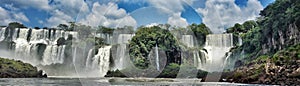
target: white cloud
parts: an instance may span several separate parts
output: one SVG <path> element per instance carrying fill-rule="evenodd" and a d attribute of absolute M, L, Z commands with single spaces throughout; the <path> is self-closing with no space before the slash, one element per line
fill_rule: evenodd
<path fill-rule="evenodd" d="M 175 13 L 180 12 L 184 10 L 184 5 L 192 5 L 192 4 L 194 0 L 148 0 L 148 1 L 150 4 L 151 5 L 160 9 L 164 12 L 171 13 Z"/>
<path fill-rule="evenodd" d="M 67 15 L 71 16 L 71 17 L 75 18 L 79 15 L 84 15 L 88 13 L 89 12 L 89 8 L 87 3 L 83 0 L 53 0 L 52 4 L 53 3 L 52 5 L 51 3 L 51 7 L 55 9 L 58 9 L 63 12 Z"/>
<path fill-rule="evenodd" d="M 149 27 L 158 26 L 160 24 L 156 23 L 153 23 L 145 25 L 145 27 Z"/>
<path fill-rule="evenodd" d="M 67 24 L 69 22 L 74 21 L 73 18 L 68 15 L 67 16 L 64 12 L 57 10 L 55 10 L 52 12 L 51 13 L 52 16 L 48 19 L 47 20 L 45 24 L 46 24 L 46 26 L 50 27 L 54 27 L 60 24 Z"/>
<path fill-rule="evenodd" d="M 260 10 L 264 9 L 263 8 L 263 7 L 258 0 L 248 0 L 247 4 L 246 6 L 241 8 L 235 4 L 234 0 L 207 0 L 205 4 L 206 7 L 204 8 L 198 8 L 197 11 L 200 15 L 201 13 L 203 17 L 203 23 L 204 23 L 215 33 L 221 33 L 227 28 L 234 25 L 236 23 L 243 23 L 244 21 L 251 20 L 255 19 L 259 14 Z"/>
<path fill-rule="evenodd" d="M 51 8 L 48 3 L 48 0 L 1 0 L 0 3 L 3 4 L 12 4 L 14 7 L 19 8 L 24 8 L 26 9 L 30 7 L 38 9 L 47 10 L 51 9 Z"/>
<path fill-rule="evenodd" d="M 20 13 L 14 13 L 12 14 L 14 19 L 19 20 L 26 22 L 29 22 L 29 20 L 23 13 L 19 12 Z"/>
<path fill-rule="evenodd" d="M 181 15 L 182 11 L 184 11 L 184 6 L 187 5 L 192 5 L 194 1 L 195 0 L 148 0 L 149 4 L 157 8 L 163 12 L 168 14 L 169 16 L 167 23 L 168 23 L 173 26 L 186 27 L 188 24 L 186 20 L 187 19 L 182 18 Z"/>
<path fill-rule="evenodd" d="M 67 24 L 69 22 L 74 22 L 76 18 L 80 19 L 82 16 L 86 16 L 88 14 L 89 10 L 89 8 L 87 4 L 84 0 L 53 0 L 53 1 L 50 5 L 52 9 L 48 11 L 51 16 L 44 22 L 43 22 L 46 26 L 51 27 L 55 27 L 59 24 Z"/>
<path fill-rule="evenodd" d="M 184 27 L 188 26 L 188 24 L 186 20 L 187 19 L 185 19 L 180 16 L 182 14 L 180 13 L 176 13 L 174 14 L 170 17 L 168 19 L 168 24 L 172 25 L 173 26 Z"/>
<path fill-rule="evenodd" d="M 79 22 L 85 24 L 89 25 L 94 26 L 102 25 L 108 27 L 119 27 L 128 26 L 132 26 L 136 27 L 136 22 L 132 17 L 128 15 L 124 9 L 120 8 L 114 3 L 103 4 L 101 5 L 97 2 L 96 1 L 93 5 L 91 13 L 87 15 L 85 19 L 84 19 Z"/>
<path fill-rule="evenodd" d="M 0 8 L 0 25 L 8 25 L 8 23 L 13 22 L 29 22 L 29 20 L 22 12 L 8 11 L 5 9 L 1 7 Z"/>
<path fill-rule="evenodd" d="M 12 5 L 14 4 L 5 4 L 4 7 L 11 10 L 15 11 L 20 10 Z"/>

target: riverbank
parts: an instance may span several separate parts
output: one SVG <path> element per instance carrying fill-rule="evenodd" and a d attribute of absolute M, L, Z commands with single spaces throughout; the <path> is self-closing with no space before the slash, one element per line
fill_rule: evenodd
<path fill-rule="evenodd" d="M 47 77 L 47 76 L 45 73 L 44 76 L 42 71 L 37 69 L 38 68 L 31 65 L 32 64 L 25 63 L 19 60 L 12 60 L 4 58 L 0 58 L 0 78 L 38 78 Z"/>

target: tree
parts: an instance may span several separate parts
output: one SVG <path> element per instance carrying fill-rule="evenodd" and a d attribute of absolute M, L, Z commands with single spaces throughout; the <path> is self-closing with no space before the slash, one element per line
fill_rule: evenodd
<path fill-rule="evenodd" d="M 11 22 L 10 24 L 9 22 L 8 28 L 28 28 L 22 24 L 18 22 Z"/>
<path fill-rule="evenodd" d="M 244 32 L 243 30 L 244 33 L 250 30 L 251 29 L 252 29 L 258 26 L 259 25 L 255 22 L 257 21 L 251 20 L 249 21 L 247 21 L 242 24 L 243 28 L 244 26 Z"/>
<path fill-rule="evenodd" d="M 75 27 L 77 27 L 76 23 L 74 22 L 69 22 L 70 25 L 68 29 L 66 30 L 69 31 L 74 31 Z"/>
<path fill-rule="evenodd" d="M 109 28 L 104 26 L 98 26 L 96 33 L 100 33 L 109 34 L 113 34 L 114 30 L 113 28 Z"/>
<path fill-rule="evenodd" d="M 43 29 L 48 29 L 48 27 L 43 27 Z"/>
<path fill-rule="evenodd" d="M 41 29 L 38 27 L 34 27 L 34 29 Z"/>
<path fill-rule="evenodd" d="M 197 39 L 199 44 L 202 46 L 205 44 L 206 36 L 207 35 L 212 33 L 210 30 L 205 24 L 201 23 L 201 24 L 196 25 L 198 24 L 192 24 L 187 27 L 190 28 L 194 33 Z"/>
<path fill-rule="evenodd" d="M 57 26 L 59 29 L 66 30 L 68 29 L 68 25 L 64 24 L 60 24 Z"/>
<path fill-rule="evenodd" d="M 92 33 L 92 29 L 91 26 L 81 25 L 76 25 L 75 29 L 72 29 L 77 31 L 80 38 L 85 38 L 89 37 Z"/>

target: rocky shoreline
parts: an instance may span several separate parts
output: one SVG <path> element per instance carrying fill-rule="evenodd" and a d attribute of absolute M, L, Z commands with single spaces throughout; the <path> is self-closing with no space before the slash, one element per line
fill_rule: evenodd
<path fill-rule="evenodd" d="M 261 56 L 254 60 L 242 66 L 237 68 L 233 71 L 231 72 L 224 73 L 223 76 L 225 78 L 230 82 L 241 83 L 260 84 L 277 85 L 299 85 L 300 83 L 300 44 L 297 45 L 293 46 L 292 46 L 284 50 L 278 52 L 272 56 Z"/>
<path fill-rule="evenodd" d="M 300 83 L 300 78 L 299 80 L 300 75 L 300 71 L 299 64 L 300 66 L 300 61 L 296 61 L 292 64 L 294 65 L 276 65 L 275 63 L 257 64 L 252 64 L 247 66 L 241 67 L 232 72 L 228 72 L 224 74 L 224 77 L 226 77 L 227 82 L 241 83 L 258 84 L 277 85 L 299 85 Z M 231 74 L 226 76 L 225 76 L 226 74 Z"/>
<path fill-rule="evenodd" d="M 0 58 L 0 78 L 46 78 L 47 76 L 45 73 L 44 75 L 42 70 L 38 70 L 37 67 L 35 67 L 27 63 L 22 62 L 19 60 L 15 61 L 17 60 L 4 59 L 6 58 Z"/>

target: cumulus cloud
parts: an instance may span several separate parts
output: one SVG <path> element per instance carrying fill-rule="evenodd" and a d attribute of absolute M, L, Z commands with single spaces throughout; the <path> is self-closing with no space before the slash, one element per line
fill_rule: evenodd
<path fill-rule="evenodd" d="M 136 27 L 136 22 L 132 17 L 128 15 L 124 9 L 120 8 L 118 8 L 117 4 L 113 3 L 104 4 L 100 4 L 97 2 L 95 2 L 92 7 L 91 13 L 87 15 L 85 19 L 81 20 L 80 23 L 87 24 L 87 25 L 96 26 L 100 25 L 108 27 L 119 27 L 128 26 L 132 26 Z"/>
<path fill-rule="evenodd" d="M 0 25 L 6 25 L 11 22 L 29 22 L 29 19 L 23 14 L 25 13 L 12 11 L 7 11 L 7 10 L 1 7 L 0 8 Z"/>
<path fill-rule="evenodd" d="M 186 20 L 187 19 L 185 19 L 181 17 L 181 13 L 175 13 L 170 17 L 168 19 L 168 24 L 172 25 L 173 26 L 184 27 L 188 26 L 188 24 Z"/>
<path fill-rule="evenodd" d="M 264 9 L 263 8 L 263 7 L 258 0 L 248 0 L 247 5 L 244 7 L 240 7 L 235 4 L 234 0 L 207 0 L 205 4 L 205 8 L 198 8 L 196 11 L 203 16 L 203 23 L 204 23 L 215 33 L 221 33 L 225 31 L 223 30 L 231 26 L 232 26 L 236 23 L 242 23 L 247 20 L 252 20 L 256 18 L 259 14 L 260 10 Z"/>

